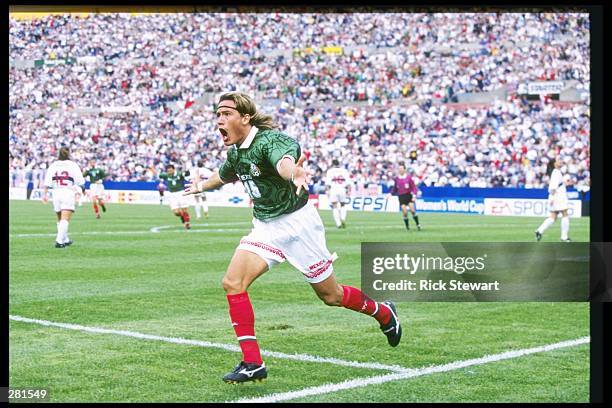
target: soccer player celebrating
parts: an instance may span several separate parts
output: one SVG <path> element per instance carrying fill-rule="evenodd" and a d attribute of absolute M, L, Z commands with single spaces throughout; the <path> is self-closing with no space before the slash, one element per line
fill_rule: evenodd
<path fill-rule="evenodd" d="M 190 170 L 190 175 L 189 179 L 193 180 L 197 177 L 200 181 L 204 181 L 207 179 L 213 174 L 212 171 L 204 167 L 204 163 L 203 160 L 198 160 L 197 165 Z M 201 218 L 201 211 L 203 208 L 205 218 L 208 218 L 208 207 L 206 195 L 203 191 L 202 193 L 194 195 L 195 203 L 196 218 L 199 219 Z"/>
<path fill-rule="evenodd" d="M 177 172 L 174 165 L 168 164 L 166 167 L 166 172 L 159 175 L 160 179 L 166 180 L 168 188 L 168 199 L 171 209 L 176 216 L 180 218 L 186 229 L 190 229 L 190 217 L 188 211 L 189 204 L 182 193 L 185 187 L 186 180 L 185 175 L 181 172 Z"/>
<path fill-rule="evenodd" d="M 68 236 L 69 222 L 75 210 L 76 194 L 85 183 L 82 173 L 78 165 L 69 158 L 69 147 L 60 147 L 58 160 L 52 163 L 48 169 L 44 179 L 44 187 L 42 200 L 45 205 L 48 201 L 48 189 L 53 188 L 53 205 L 57 218 L 57 232 L 55 248 L 65 248 L 73 243 Z"/>
<path fill-rule="evenodd" d="M 418 190 L 411 176 L 406 171 L 406 167 L 404 163 L 399 163 L 398 175 L 394 180 L 394 185 L 390 194 L 398 196 L 403 218 L 403 220 L 407 230 L 409 230 L 409 222 L 407 212 L 407 205 L 410 209 L 410 211 L 419 231 L 422 230 L 419 221 L 418 215 L 417 217 L 414 203 Z"/>
<path fill-rule="evenodd" d="M 90 168 L 83 173 L 83 177 L 89 177 L 90 183 L 90 198 L 93 204 L 93 207 L 96 218 L 100 219 L 100 213 L 98 203 L 104 213 L 106 211 L 104 200 L 104 194 L 105 190 L 103 182 L 107 175 L 103 169 L 95 166 L 95 160 L 90 160 Z"/>
<path fill-rule="evenodd" d="M 332 206 L 333 215 L 337 228 L 346 228 L 346 219 L 347 215 L 346 202 L 348 190 L 350 187 L 350 176 L 348 172 L 344 167 L 340 167 L 337 159 L 332 160 L 332 167 L 327 171 L 326 180 L 326 188 L 327 186 L 329 200 Z"/>
<path fill-rule="evenodd" d="M 545 230 L 553 224 L 556 220 L 558 211 L 562 213 L 561 224 L 561 241 L 570 242 L 571 240 L 568 236 L 569 230 L 568 201 L 566 189 L 562 174 L 560 170 L 561 164 L 559 160 L 555 159 L 551 159 L 547 166 L 547 175 L 550 177 L 548 190 L 549 194 L 548 202 L 548 206 L 550 210 L 550 216 L 546 218 L 540 226 L 535 232 L 536 241 L 540 241 Z"/>
<path fill-rule="evenodd" d="M 185 194 L 195 194 L 240 180 L 253 201 L 253 228 L 249 235 L 243 237 L 235 251 L 222 281 L 229 307 L 229 316 L 243 354 L 242 361 L 230 372 L 223 377 L 224 382 L 233 383 L 261 380 L 267 377 L 267 370 L 261 356 L 254 328 L 254 313 L 247 290 L 255 280 L 274 265 L 287 260 L 302 273 L 320 299 L 327 305 L 340 306 L 372 316 L 377 320 L 390 345 L 394 347 L 398 345 L 402 331 L 393 302 L 375 302 L 356 288 L 339 284 L 334 277 L 332 263 L 335 258 L 326 247 L 324 226 L 316 209 L 308 201 L 308 183 L 311 173 L 302 167 L 305 158 L 296 140 L 278 130 L 272 118 L 258 112 L 252 99 L 244 93 L 232 92 L 221 95 L 216 109 L 217 123 L 224 144 L 229 147 L 226 162 L 206 181 L 196 180 L 185 189 Z"/>

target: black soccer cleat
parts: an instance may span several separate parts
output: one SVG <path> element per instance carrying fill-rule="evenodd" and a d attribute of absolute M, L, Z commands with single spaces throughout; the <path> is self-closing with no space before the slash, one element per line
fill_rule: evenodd
<path fill-rule="evenodd" d="M 538 242 L 542 239 L 542 235 L 539 231 L 535 231 L 535 237 L 537 242 Z"/>
<path fill-rule="evenodd" d="M 56 242 L 55 244 L 55 248 L 65 248 L 66 245 L 61 243 Z"/>
<path fill-rule="evenodd" d="M 72 245 L 73 243 L 73 241 L 71 240 L 68 241 L 63 244 L 63 245 L 67 247 L 68 246 Z"/>
<path fill-rule="evenodd" d="M 380 326 L 381 331 L 387 336 L 387 339 L 390 346 L 395 347 L 398 345 L 401 339 L 402 331 L 399 319 L 397 315 L 396 308 L 394 303 L 390 301 L 380 303 L 384 305 L 390 309 L 391 314 L 391 318 L 389 322 L 385 325 Z"/>
<path fill-rule="evenodd" d="M 420 231 L 421 231 L 421 226 L 419 225 L 417 225 L 417 230 Z"/>
<path fill-rule="evenodd" d="M 233 371 L 227 374 L 223 377 L 223 381 L 230 384 L 235 384 L 247 382 L 252 381 L 256 382 L 260 382 L 267 378 L 267 370 L 264 363 L 260 365 L 253 363 L 246 363 L 242 360 L 234 369 Z"/>
<path fill-rule="evenodd" d="M 569 237 L 565 239 L 561 239 L 561 242 L 571 242 L 571 240 Z"/>

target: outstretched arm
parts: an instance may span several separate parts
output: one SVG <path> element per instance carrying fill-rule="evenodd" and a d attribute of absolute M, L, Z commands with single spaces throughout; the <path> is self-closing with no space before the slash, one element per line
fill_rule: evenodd
<path fill-rule="evenodd" d="M 288 157 L 284 157 L 277 166 L 279 174 L 284 180 L 292 181 L 297 188 L 296 194 L 299 195 L 302 189 L 308 192 L 308 184 L 311 178 L 311 172 L 303 168 L 303 163 L 306 157 L 303 153 L 295 164 L 292 158 Z"/>
<path fill-rule="evenodd" d="M 207 180 L 201 181 L 200 182 L 199 177 L 196 176 L 191 184 L 187 184 L 185 189 L 183 195 L 196 194 L 205 191 L 214 189 L 219 187 L 224 184 L 219 175 L 218 171 L 212 174 Z"/>

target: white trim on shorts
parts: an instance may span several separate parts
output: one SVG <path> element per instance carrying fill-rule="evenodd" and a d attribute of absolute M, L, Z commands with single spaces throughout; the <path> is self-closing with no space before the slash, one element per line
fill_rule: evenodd
<path fill-rule="evenodd" d="M 302 273 L 305 279 L 310 283 L 318 283 L 328 278 L 333 272 L 333 261 L 338 257 L 336 253 L 330 254 L 325 241 L 325 229 L 316 208 L 308 202 L 304 207 L 292 213 L 283 215 L 272 220 L 265 221 L 253 219 L 253 228 L 249 234 L 241 239 L 237 249 L 247 250 L 260 256 L 267 264 L 270 269 L 275 265 L 286 260 Z"/>

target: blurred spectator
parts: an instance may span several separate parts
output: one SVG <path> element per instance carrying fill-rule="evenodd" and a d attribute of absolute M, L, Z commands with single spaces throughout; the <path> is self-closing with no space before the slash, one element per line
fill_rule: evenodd
<path fill-rule="evenodd" d="M 261 104 L 261 108 L 277 107 L 271 113 L 287 132 L 299 138 L 317 168 L 313 180 L 314 189 L 324 189 L 321 177 L 335 157 L 351 171 L 357 190 L 370 191 L 388 181 L 396 163 L 408 159 L 416 180 L 425 185 L 526 187 L 535 188 L 547 186 L 545 170 L 550 151 L 564 156 L 562 172 L 570 176 L 570 183 L 581 188 L 589 185 L 589 148 L 590 126 L 588 92 L 590 86 L 589 15 L 574 13 L 405 13 L 299 14 L 295 13 L 217 14 L 142 14 L 93 14 L 85 18 L 68 15 L 9 21 L 9 57 L 12 61 L 80 58 L 78 62 L 24 68 L 9 67 L 9 167 L 12 186 L 23 183 L 26 165 L 31 165 L 34 184 L 63 143 L 71 146 L 74 160 L 83 166 L 93 157 L 106 165 L 113 181 L 157 180 L 157 174 L 170 162 L 186 168 L 203 158 L 208 168 L 217 168 L 226 155 L 218 134 L 211 106 L 193 106 L 194 102 L 212 93 L 241 89 L 278 104 Z M 516 96 L 528 80 L 573 80 L 588 98 L 577 104 L 530 103 Z M 502 88 L 509 92 L 510 99 L 486 105 L 455 105 L 459 93 L 492 91 Z M 126 108 L 124 113 L 78 114 L 74 109 L 85 108 Z M 333 49 L 321 51 L 321 47 L 342 47 L 338 56 Z M 183 105 L 177 110 L 168 108 L 179 101 Z"/>

